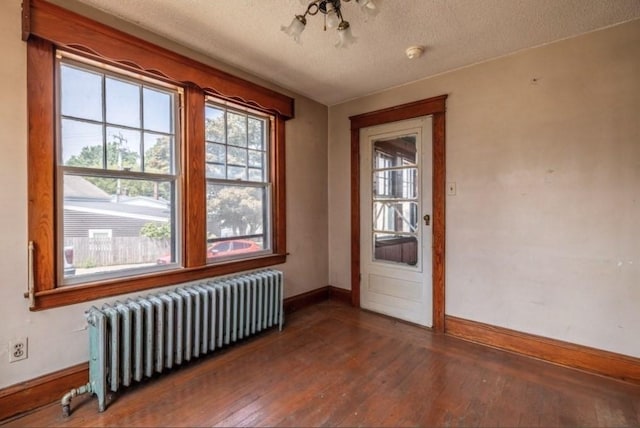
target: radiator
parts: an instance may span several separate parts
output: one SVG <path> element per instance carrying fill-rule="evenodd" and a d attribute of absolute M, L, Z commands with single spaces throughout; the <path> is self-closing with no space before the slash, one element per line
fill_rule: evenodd
<path fill-rule="evenodd" d="M 91 307 L 86 313 L 89 332 L 89 383 L 72 390 L 62 398 L 63 414 L 69 416 L 71 399 L 79 394 L 90 393 L 96 394 L 100 413 L 106 409 L 108 392 L 117 392 L 122 388 L 164 372 L 278 324 L 280 331 L 284 320 L 283 307 L 283 272 L 269 269 L 235 276 L 185 283 L 172 290 L 107 304 L 101 308 Z"/>

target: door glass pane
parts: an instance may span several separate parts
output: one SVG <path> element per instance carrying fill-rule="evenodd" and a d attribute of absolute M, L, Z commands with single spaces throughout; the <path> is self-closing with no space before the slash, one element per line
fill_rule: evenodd
<path fill-rule="evenodd" d="M 374 235 L 374 260 L 399 263 L 413 266 L 417 264 L 418 256 L 418 251 L 417 238 L 414 236 L 376 233 Z"/>
<path fill-rule="evenodd" d="M 374 141 L 374 169 L 404 166 L 415 166 L 417 157 L 416 142 L 416 134 L 399 137 L 395 137 L 388 139 Z"/>
<path fill-rule="evenodd" d="M 375 171 L 373 179 L 373 189 L 374 197 L 381 199 L 417 199 L 417 168 L 400 168 L 398 169 L 387 169 Z"/>
<path fill-rule="evenodd" d="M 373 229 L 376 231 L 395 232 L 416 233 L 418 225 L 418 207 L 416 202 L 410 201 L 404 201 L 402 202 L 374 202 L 374 208 Z"/>
<path fill-rule="evenodd" d="M 373 146 L 372 189 L 372 216 L 373 260 L 412 265 L 416 265 L 419 253 L 418 238 L 419 217 L 417 151 L 416 145 L 417 139 L 415 134 L 374 141 Z"/>

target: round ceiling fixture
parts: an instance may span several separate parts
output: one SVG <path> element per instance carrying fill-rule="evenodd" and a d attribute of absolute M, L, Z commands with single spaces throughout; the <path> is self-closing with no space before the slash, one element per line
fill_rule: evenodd
<path fill-rule="evenodd" d="M 411 59 L 415 59 L 419 58 L 423 54 L 425 50 L 424 46 L 412 46 L 408 48 L 405 51 L 407 58 Z"/>

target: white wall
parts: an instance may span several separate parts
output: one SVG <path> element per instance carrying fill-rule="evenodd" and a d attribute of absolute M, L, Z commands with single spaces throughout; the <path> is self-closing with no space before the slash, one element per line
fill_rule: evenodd
<path fill-rule="evenodd" d="M 88 341 L 83 312 L 94 302 L 31 313 L 26 300 L 21 296 L 27 287 L 27 186 L 26 45 L 21 39 L 21 0 L 1 0 L 0 5 L 0 49 L 3 53 L 3 64 L 0 68 L 0 188 L 0 294 L 0 388 L 5 387 L 88 360 Z M 281 91 L 296 98 L 296 118 L 287 122 L 286 138 L 287 178 L 287 224 L 289 257 L 287 263 L 278 267 L 285 272 L 285 295 L 289 296 L 326 286 L 328 282 L 327 227 L 327 110 L 325 106 L 275 87 L 223 64 L 218 64 L 193 52 L 185 50 L 167 41 L 128 26 L 111 18 L 94 13 L 93 17 L 130 31 L 153 42 L 175 50 L 233 73 Z M 29 338 L 29 359 L 8 364 L 8 341 L 25 336 Z M 91 10 L 75 5 L 84 14 Z M 74 5 L 72 1 L 63 1 L 64 6 Z"/>
<path fill-rule="evenodd" d="M 349 189 L 349 116 L 447 93 L 447 181 L 457 182 L 457 195 L 446 197 L 446 314 L 633 356 L 640 356 L 640 19 L 622 25 L 504 57 L 335 106 L 329 108 L 329 282 L 336 287 L 350 288 Z M 421 61 L 429 61 L 428 53 Z"/>

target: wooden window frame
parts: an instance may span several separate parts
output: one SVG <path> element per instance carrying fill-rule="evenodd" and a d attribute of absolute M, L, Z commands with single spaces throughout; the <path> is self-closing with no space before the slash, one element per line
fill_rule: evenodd
<path fill-rule="evenodd" d="M 287 96 L 244 80 L 127 34 L 42 0 L 25 0 L 23 4 L 23 38 L 27 43 L 28 151 L 28 238 L 30 242 L 30 280 L 31 310 L 37 310 L 67 305 L 209 277 L 280 264 L 286 262 L 285 122 L 294 116 L 294 100 Z M 181 126 L 182 204 L 182 244 L 183 266 L 172 270 L 59 287 L 56 260 L 57 239 L 56 176 L 55 53 L 58 48 L 126 71 L 164 81 L 185 89 Z M 204 104 L 207 95 L 264 112 L 273 118 L 270 153 L 270 180 L 272 184 L 272 254 L 215 264 L 206 264 L 206 212 L 204 146 Z"/>

